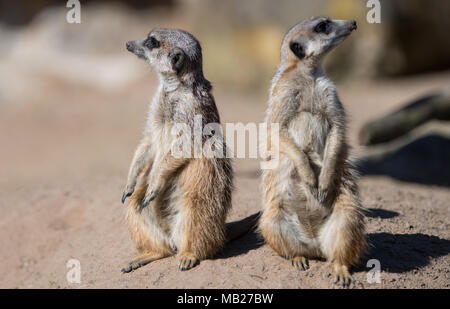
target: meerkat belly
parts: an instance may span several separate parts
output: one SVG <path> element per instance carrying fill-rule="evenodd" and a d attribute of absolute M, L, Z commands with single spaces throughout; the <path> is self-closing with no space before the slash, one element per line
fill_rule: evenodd
<path fill-rule="evenodd" d="M 151 145 L 158 145 L 158 147 L 151 147 L 152 157 L 155 158 L 168 152 L 170 153 L 172 144 L 174 137 L 172 134 L 172 130 L 173 126 L 169 123 L 164 123 L 164 126 L 152 126 L 149 130 L 151 133 L 152 140 Z"/>
<path fill-rule="evenodd" d="M 322 207 L 312 207 L 308 201 L 307 194 L 301 184 L 301 175 L 298 174 L 294 165 L 290 159 L 285 156 L 281 156 L 278 168 L 264 172 L 264 183 L 267 191 L 276 192 L 280 202 L 279 207 L 281 206 L 286 216 L 286 221 L 288 218 L 295 218 L 302 235 L 303 242 L 308 243 L 311 248 L 315 248 L 318 243 L 317 237 L 318 235 L 318 230 L 323 223 L 329 212 Z"/>
<path fill-rule="evenodd" d="M 174 174 L 167 182 L 157 198 L 152 203 L 152 207 L 147 207 L 148 211 L 149 223 L 154 225 L 154 229 L 160 233 L 170 247 L 176 251 L 180 245 L 179 237 L 175 234 L 176 228 L 180 221 L 180 210 L 182 206 L 182 202 L 179 183 L 179 175 Z M 156 172 L 163 156 L 171 152 L 172 139 L 171 130 L 172 126 L 168 123 L 163 123 L 153 120 L 152 125 L 147 128 L 151 135 L 151 144 L 149 158 L 153 163 L 149 172 L 150 174 Z"/>
<path fill-rule="evenodd" d="M 283 208 L 289 213 L 296 216 L 299 225 L 302 232 L 302 239 L 314 252 L 318 247 L 318 231 L 329 214 L 327 209 L 320 207 L 316 207 L 309 202 L 308 194 L 302 185 L 302 175 L 299 175 L 292 161 L 285 156 L 281 156 L 278 168 L 272 171 L 276 176 L 278 180 L 277 184 L 278 186 L 277 190 L 282 198 Z M 306 153 L 313 165 L 317 173 L 322 165 L 326 141 L 329 130 L 328 122 L 324 118 L 319 115 L 315 115 L 308 112 L 301 112 L 296 119 L 292 121 L 289 127 L 289 133 L 299 147 Z"/>
<path fill-rule="evenodd" d="M 320 167 L 322 164 L 326 142 L 330 127 L 327 120 L 319 114 L 312 114 L 312 113 L 303 111 L 290 123 L 289 132 L 296 143 L 309 157 L 311 161 Z"/>

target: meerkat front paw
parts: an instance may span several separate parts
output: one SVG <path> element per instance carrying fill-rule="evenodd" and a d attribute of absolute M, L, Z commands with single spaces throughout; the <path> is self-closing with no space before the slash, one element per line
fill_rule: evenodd
<path fill-rule="evenodd" d="M 322 203 L 327 199 L 328 193 L 328 189 L 326 188 L 320 188 L 319 186 L 318 195 L 317 193 L 317 198 L 320 203 Z"/>
<path fill-rule="evenodd" d="M 159 185 L 158 185 L 151 187 L 149 185 L 149 188 L 146 193 L 141 203 L 141 207 L 144 208 L 149 205 L 149 203 L 155 199 L 159 191 Z"/>
<path fill-rule="evenodd" d="M 318 200 L 319 198 L 319 192 L 317 188 L 315 187 L 309 187 L 310 194 L 314 197 L 312 198 L 314 198 Z"/>
<path fill-rule="evenodd" d="M 315 184 L 311 183 L 305 183 L 305 185 L 306 189 L 311 196 L 315 199 L 318 199 L 318 189 Z"/>
<path fill-rule="evenodd" d="M 327 198 L 329 193 L 330 181 L 325 177 L 325 173 L 322 173 L 319 178 L 318 195 L 318 201 L 321 203 L 325 202 Z"/>
<path fill-rule="evenodd" d="M 121 201 L 123 202 L 121 203 L 125 203 L 126 198 L 132 195 L 134 191 L 134 186 L 130 185 L 127 185 L 123 193 Z"/>
<path fill-rule="evenodd" d="M 317 199 L 318 194 L 317 183 L 317 182 L 313 175 L 308 176 L 310 177 L 305 177 L 303 180 L 303 182 L 307 191 L 315 198 Z"/>

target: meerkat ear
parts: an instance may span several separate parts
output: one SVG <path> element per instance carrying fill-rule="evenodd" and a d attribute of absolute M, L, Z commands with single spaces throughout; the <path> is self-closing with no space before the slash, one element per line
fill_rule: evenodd
<path fill-rule="evenodd" d="M 305 57 L 306 55 L 304 47 L 300 43 L 296 42 L 291 42 L 289 48 L 290 46 L 291 51 L 300 59 L 306 58 Z"/>
<path fill-rule="evenodd" d="M 185 56 L 184 51 L 177 47 L 170 51 L 169 56 L 170 61 L 173 69 L 178 72 L 180 71 L 184 64 L 185 58 Z"/>

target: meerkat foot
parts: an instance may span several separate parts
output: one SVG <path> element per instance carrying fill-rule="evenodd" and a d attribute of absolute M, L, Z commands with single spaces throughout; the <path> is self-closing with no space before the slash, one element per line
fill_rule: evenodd
<path fill-rule="evenodd" d="M 195 256 L 188 254 L 182 254 L 179 261 L 179 268 L 181 271 L 185 271 L 190 269 L 196 266 L 199 262 L 199 261 Z"/>
<path fill-rule="evenodd" d="M 309 269 L 309 261 L 306 257 L 300 256 L 299 256 L 292 258 L 291 261 L 292 266 L 296 268 L 297 270 L 301 271 L 305 271 Z"/>
<path fill-rule="evenodd" d="M 136 269 L 141 267 L 144 266 L 141 262 L 137 261 L 131 261 L 133 262 L 129 262 L 128 265 L 127 265 L 121 269 L 122 274 L 123 273 L 127 273 L 131 272 Z"/>
<path fill-rule="evenodd" d="M 152 262 L 165 257 L 166 256 L 159 254 L 149 253 L 140 256 L 136 258 L 130 262 L 124 267 L 121 270 L 122 273 L 129 273 Z"/>
<path fill-rule="evenodd" d="M 344 288 L 349 288 L 354 282 L 354 281 L 348 270 L 348 267 L 343 265 L 337 264 L 334 265 L 335 273 L 335 277 L 334 284 L 337 285 L 341 286 Z"/>

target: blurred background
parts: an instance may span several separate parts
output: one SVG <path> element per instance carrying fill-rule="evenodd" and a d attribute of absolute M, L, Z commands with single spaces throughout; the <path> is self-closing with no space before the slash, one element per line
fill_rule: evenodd
<path fill-rule="evenodd" d="M 153 27 L 181 28 L 194 34 L 202 44 L 205 76 L 212 82 L 222 122 L 262 122 L 266 108 L 270 81 L 278 63 L 281 40 L 290 27 L 311 16 L 326 15 L 336 19 L 357 19 L 359 29 L 328 57 L 325 64 L 326 71 L 337 84 L 340 97 L 349 115 L 349 140 L 359 158 L 364 202 L 369 207 L 387 207 L 401 216 L 392 219 L 399 228 L 392 227 L 391 232 L 400 232 L 404 228 L 418 224 L 423 216 L 430 216 L 429 223 L 422 232 L 434 233 L 448 239 L 450 167 L 449 127 L 450 43 L 448 32 L 450 28 L 450 0 L 381 0 L 381 24 L 369 24 L 365 18 L 369 10 L 366 0 L 226 0 L 183 0 L 81 1 L 81 24 L 68 24 L 66 1 L 51 0 L 19 1 L 0 0 L 0 197 L 2 239 L 3 267 L 11 272 L 0 278 L 0 287 L 64 286 L 65 280 L 55 269 L 57 264 L 63 271 L 66 257 L 71 254 L 88 257 L 94 252 L 103 252 L 93 258 L 99 260 L 109 249 L 114 256 L 114 267 L 132 253 L 124 226 L 119 202 L 132 154 L 141 136 L 148 104 L 157 85 L 156 76 L 145 63 L 125 50 L 125 41 L 145 37 Z M 232 217 L 242 217 L 260 208 L 258 186 L 259 164 L 257 160 L 236 160 L 237 189 L 235 200 L 241 205 L 233 210 Z M 402 216 L 419 207 L 435 207 L 433 214 L 412 211 L 413 217 Z M 408 270 L 427 264 L 420 254 Z M 184 284 L 175 277 L 164 282 L 170 287 Z M 106 286 L 93 276 L 88 286 Z M 371 224 L 373 231 L 382 225 L 376 215 Z M 441 276 L 431 284 L 442 286 L 448 280 Z M 98 266 L 100 262 L 89 267 L 109 273 L 111 269 Z M 97 235 L 104 235 L 111 242 L 97 243 Z M 449 243 L 437 242 L 446 251 L 438 256 L 448 254 Z M 123 278 L 110 280 L 113 287 L 123 284 Z M 113 237 L 120 239 L 126 248 L 116 247 Z M 407 283 L 413 286 L 420 283 L 416 276 Z M 410 257 L 417 253 L 406 250 L 403 256 Z M 111 211 L 104 223 L 97 221 Z"/>
<path fill-rule="evenodd" d="M 357 19 L 359 29 L 326 59 L 326 72 L 343 88 L 341 95 L 351 98 L 345 101 L 352 117 L 350 137 L 353 143 L 368 146 L 371 142 L 356 138 L 364 123 L 393 111 L 415 99 L 449 85 L 450 55 L 450 41 L 448 37 L 450 2 L 437 0 L 403 0 L 381 1 L 381 24 L 369 24 L 366 17 L 370 9 L 364 0 L 285 0 L 281 1 L 259 0 L 205 1 L 201 0 L 101 1 L 81 1 L 81 24 L 71 24 L 66 21 L 67 8 L 65 2 L 53 0 L 25 1 L 0 1 L 0 109 L 3 120 L 2 145 L 8 145 L 1 154 L 7 161 L 19 158 L 31 164 L 31 168 L 25 168 L 22 175 L 11 163 L 3 175 L 21 180 L 32 177 L 34 169 L 44 167 L 44 163 L 30 162 L 29 154 L 39 162 L 46 161 L 56 155 L 59 160 L 66 152 L 77 153 L 75 160 L 89 160 L 72 166 L 58 166 L 58 160 L 50 161 L 46 176 L 67 169 L 76 174 L 80 172 L 80 166 L 85 166 L 86 172 L 108 163 L 107 171 L 118 164 L 110 151 L 103 156 L 96 152 L 99 163 L 85 153 L 86 145 L 65 145 L 66 138 L 56 138 L 72 125 L 76 135 L 66 132 L 72 138 L 78 138 L 82 134 L 92 135 L 82 143 L 92 143 L 95 148 L 101 140 L 105 149 L 131 146 L 137 139 L 133 133 L 128 145 L 113 144 L 110 137 L 94 138 L 92 126 L 101 126 L 106 132 L 108 126 L 125 126 L 117 135 L 143 125 L 142 114 L 156 84 L 154 75 L 146 64 L 127 52 L 124 47 L 126 41 L 144 37 L 153 27 L 168 27 L 181 28 L 194 33 L 203 45 L 205 74 L 217 91 L 216 95 L 227 94 L 225 98 L 218 97 L 218 104 L 226 121 L 262 121 L 270 80 L 279 61 L 279 46 L 285 32 L 300 20 L 318 15 L 328 15 L 338 19 Z M 226 107 L 227 101 L 233 101 L 234 96 L 240 110 Z M 122 117 L 114 123 L 114 116 Z"/>
<path fill-rule="evenodd" d="M 122 43 L 129 39 L 143 37 L 154 27 L 178 27 L 193 32 L 203 44 L 206 73 L 213 82 L 246 90 L 265 89 L 279 59 L 279 43 L 285 32 L 298 21 L 316 15 L 328 15 L 338 19 L 355 18 L 359 23 L 358 38 L 353 37 L 333 54 L 327 62 L 328 72 L 336 78 L 374 78 L 400 76 L 450 69 L 450 43 L 448 37 L 450 3 L 443 1 L 402 0 L 386 1 L 381 0 L 382 24 L 370 24 L 365 20 L 369 9 L 365 0 L 295 0 L 273 1 L 268 0 L 224 1 L 183 0 L 81 1 L 82 11 L 82 24 L 68 24 L 65 18 L 67 10 L 64 1 L 51 0 L 27 1 L 12 1 L 0 0 L 1 43 L 0 48 L 2 61 L 14 65 L 14 61 L 22 63 L 24 70 L 41 70 L 72 80 L 102 87 L 126 87 L 125 83 L 139 78 L 139 71 L 129 63 L 134 63 L 124 52 Z M 120 68 L 121 74 L 112 73 Z M 109 61 L 115 62 L 114 69 Z M 99 70 L 91 70 L 93 66 Z"/>

